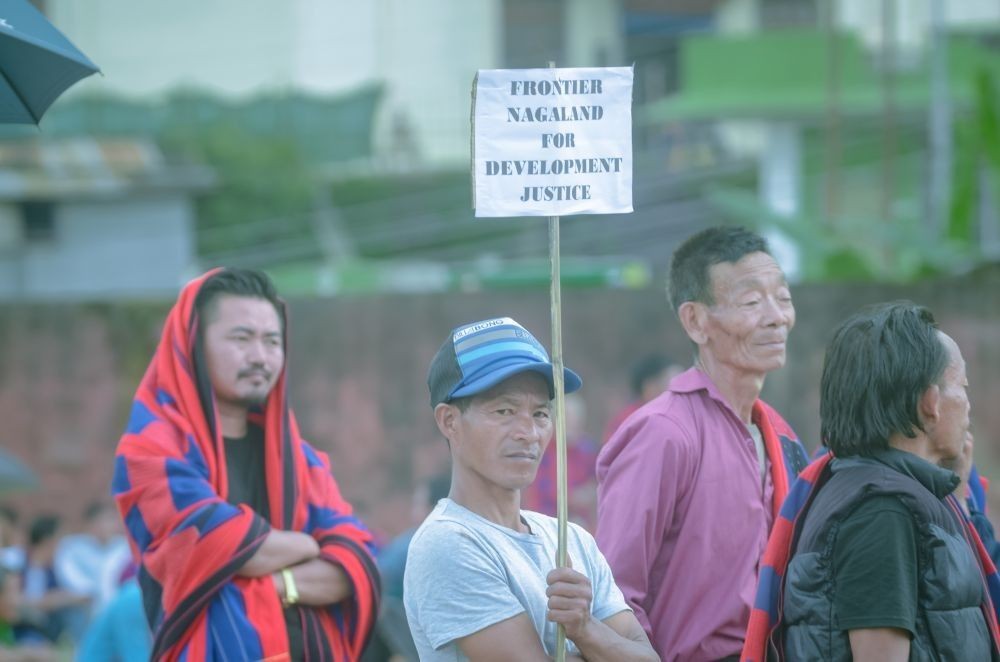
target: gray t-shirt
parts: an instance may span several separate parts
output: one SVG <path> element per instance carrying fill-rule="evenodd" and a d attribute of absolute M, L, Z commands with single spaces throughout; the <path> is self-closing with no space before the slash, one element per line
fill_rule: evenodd
<path fill-rule="evenodd" d="M 411 631 L 422 662 L 467 660 L 458 648 L 456 640 L 524 612 L 532 620 L 548 655 L 555 655 L 556 625 L 547 620 L 546 575 L 555 568 L 558 534 L 557 519 L 530 511 L 521 511 L 522 518 L 530 528 L 531 533 L 520 533 L 489 521 L 448 499 L 442 499 L 414 535 L 409 549 L 404 578 L 404 602 Z M 567 538 L 567 551 L 573 568 L 590 579 L 593 592 L 591 608 L 595 618 L 602 621 L 629 608 L 614 581 L 610 568 L 591 535 L 577 525 L 569 523 Z M 574 645 L 567 640 L 567 653 L 579 653 Z"/>

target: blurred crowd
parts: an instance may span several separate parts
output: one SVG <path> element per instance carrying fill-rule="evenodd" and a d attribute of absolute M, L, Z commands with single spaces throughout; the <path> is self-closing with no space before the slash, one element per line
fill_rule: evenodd
<path fill-rule="evenodd" d="M 76 531 L 67 527 L 59 515 L 41 514 L 24 521 L 16 510 L 5 506 L 0 509 L 0 661 L 62 660 L 74 654 L 81 660 L 145 660 L 149 658 L 150 638 L 143 614 L 139 592 L 134 577 L 136 571 L 118 514 L 110 500 L 88 504 L 82 513 L 83 526 Z"/>

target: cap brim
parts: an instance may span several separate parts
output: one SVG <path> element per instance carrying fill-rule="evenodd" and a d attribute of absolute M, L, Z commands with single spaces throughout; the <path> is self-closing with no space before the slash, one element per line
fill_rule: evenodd
<path fill-rule="evenodd" d="M 547 363 L 526 363 L 522 364 L 507 366 L 490 373 L 453 391 L 449 399 L 471 396 L 484 392 L 513 375 L 528 371 L 535 372 L 543 376 L 548 384 L 550 397 L 554 397 L 553 365 Z M 571 393 L 579 389 L 582 385 L 582 380 L 574 371 L 564 367 L 564 393 Z"/>

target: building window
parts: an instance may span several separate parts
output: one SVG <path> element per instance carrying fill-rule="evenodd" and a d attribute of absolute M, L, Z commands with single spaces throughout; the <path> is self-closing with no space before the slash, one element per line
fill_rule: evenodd
<path fill-rule="evenodd" d="M 26 243 L 48 243 L 56 240 L 56 227 L 54 209 L 52 204 L 47 202 L 26 202 L 22 204 L 23 235 Z"/>

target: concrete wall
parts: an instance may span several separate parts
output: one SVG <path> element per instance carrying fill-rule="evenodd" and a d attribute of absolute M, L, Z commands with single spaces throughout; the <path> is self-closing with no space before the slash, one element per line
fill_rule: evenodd
<path fill-rule="evenodd" d="M 54 212 L 55 231 L 52 241 L 21 243 L 19 247 L 0 252 L 0 282 L 0 298 L 16 299 L 22 296 L 38 299 L 90 299 L 113 296 L 137 297 L 164 296 L 176 290 L 183 275 L 193 267 L 195 250 L 193 228 L 194 211 L 186 195 L 163 194 L 138 198 L 57 203 Z"/>

